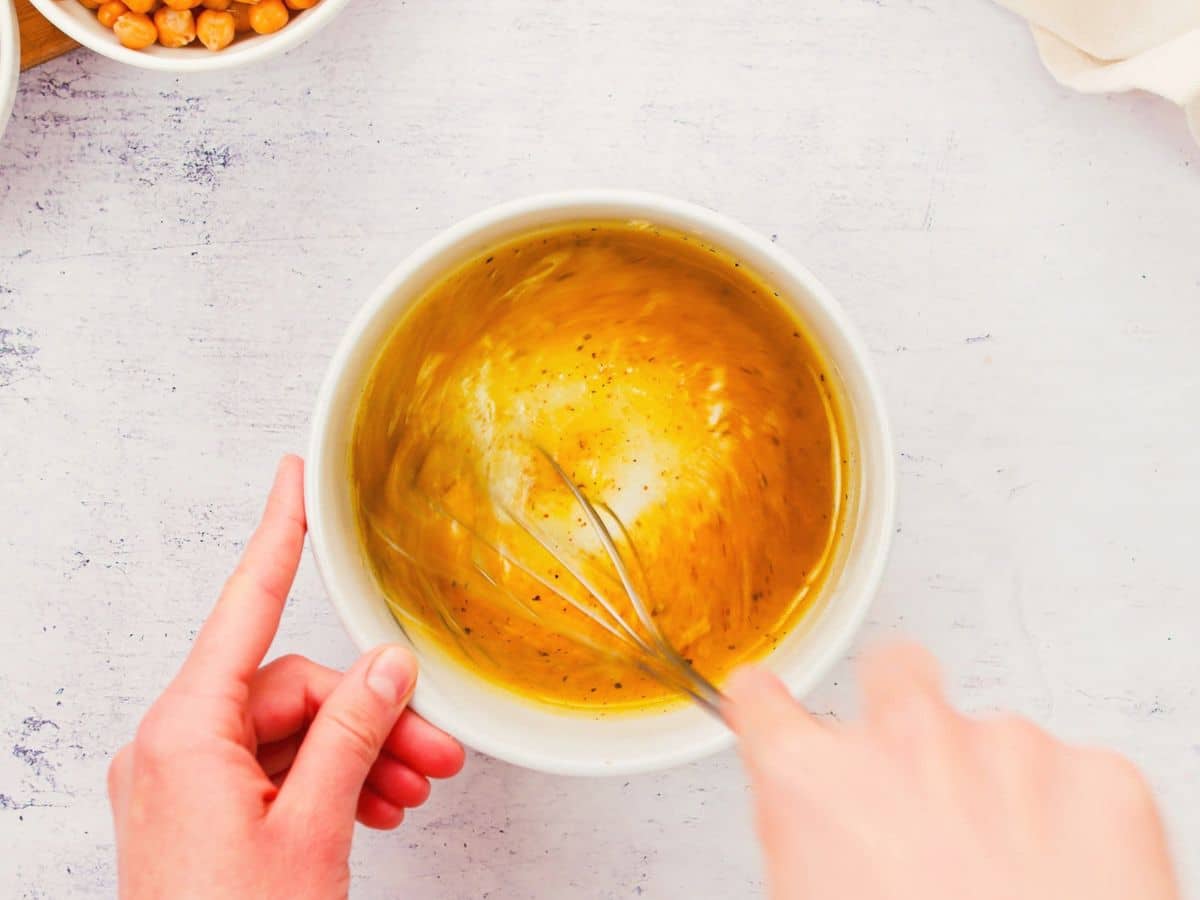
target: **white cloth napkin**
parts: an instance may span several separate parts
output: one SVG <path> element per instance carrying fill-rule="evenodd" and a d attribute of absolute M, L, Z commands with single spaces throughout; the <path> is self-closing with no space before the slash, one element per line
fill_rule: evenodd
<path fill-rule="evenodd" d="M 1185 109 L 1193 135 L 1200 143 L 1200 2 L 1196 0 L 997 0 L 1002 5 L 1025 17 L 1030 22 L 1037 47 L 1045 65 L 1060 83 L 1086 93 L 1101 93 L 1143 89 L 1167 98 Z"/>

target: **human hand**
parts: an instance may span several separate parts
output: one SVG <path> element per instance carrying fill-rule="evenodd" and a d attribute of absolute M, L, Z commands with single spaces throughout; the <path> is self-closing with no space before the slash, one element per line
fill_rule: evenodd
<path fill-rule="evenodd" d="M 450 777 L 461 768 L 465 754 L 456 741 L 405 708 L 418 676 L 415 660 L 405 648 L 389 645 L 366 654 L 344 675 L 298 656 L 286 656 L 258 668 L 273 638 L 300 559 L 305 533 L 301 460 L 289 456 L 282 461 L 261 522 L 180 672 L 145 716 L 132 743 L 116 753 L 108 775 L 116 830 L 120 895 L 125 900 L 152 898 L 346 897 L 349 880 L 348 859 L 355 819 L 371 828 L 390 829 L 400 824 L 405 809 L 422 804 L 430 792 L 429 778 Z"/>
<path fill-rule="evenodd" d="M 1113 752 L 1069 747 L 1020 717 L 969 719 L 952 709 L 943 695 L 935 661 L 921 648 L 903 645 L 872 654 L 862 669 L 863 720 L 849 725 L 821 724 L 801 708 L 776 678 L 761 668 L 739 671 L 727 685 L 726 719 L 737 734 L 756 798 L 758 829 L 764 848 L 771 895 L 776 900 L 839 898 L 847 900 L 1062 900 L 1067 897 L 1094 900 L 1174 900 L 1178 897 L 1161 822 L 1149 789 L 1133 765 Z"/>

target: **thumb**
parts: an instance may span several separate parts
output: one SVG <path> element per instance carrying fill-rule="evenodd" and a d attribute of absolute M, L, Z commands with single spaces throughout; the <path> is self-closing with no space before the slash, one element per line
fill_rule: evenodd
<path fill-rule="evenodd" d="M 402 646 L 389 645 L 363 657 L 349 670 L 322 705 L 303 741 L 281 791 L 276 806 L 283 807 L 284 816 L 299 814 L 302 819 L 316 818 L 331 823 L 344 823 L 348 829 L 353 825 L 359 796 L 369 771 L 381 752 L 384 742 L 406 706 L 416 683 L 417 663 L 411 652 Z"/>

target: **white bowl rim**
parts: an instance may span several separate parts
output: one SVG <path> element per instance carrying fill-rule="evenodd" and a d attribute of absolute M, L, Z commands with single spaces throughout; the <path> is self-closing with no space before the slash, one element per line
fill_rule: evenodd
<path fill-rule="evenodd" d="M 350 0 L 322 0 L 278 32 L 245 38 L 224 50 L 214 52 L 200 46 L 177 48 L 152 47 L 145 50 L 128 49 L 97 22 L 95 28 L 90 27 L 66 9 L 63 0 L 30 0 L 33 6 L 58 29 L 84 47 L 113 60 L 149 70 L 177 73 L 207 72 L 232 69 L 251 64 L 282 53 L 308 40 L 344 9 Z M 110 40 L 103 39 L 97 31 L 109 33 Z M 64 1 L 78 6 L 77 0 Z"/>
<path fill-rule="evenodd" d="M 4 67 L 0 72 L 0 138 L 2 138 L 8 123 L 16 96 L 20 71 L 20 44 L 18 20 L 14 0 L 2 0 L 0 7 L 0 61 L 4 62 Z"/>
<path fill-rule="evenodd" d="M 654 220 L 656 213 L 701 224 L 720 235 L 711 239 L 719 246 L 723 239 L 750 245 L 799 280 L 841 334 L 864 386 L 870 408 L 860 417 L 878 427 L 870 436 L 877 445 L 880 465 L 872 491 L 879 509 L 871 534 L 877 550 L 860 565 L 862 588 L 841 629 L 815 652 L 806 676 L 785 681 L 791 694 L 800 698 L 812 690 L 847 652 L 862 625 L 882 579 L 893 539 L 896 499 L 894 445 L 882 393 L 868 349 L 841 306 L 811 272 L 786 251 L 748 227 L 707 207 L 649 192 L 602 188 L 588 188 L 537 194 L 493 206 L 457 222 L 414 250 L 387 276 L 355 314 L 330 359 L 314 408 L 304 479 L 309 542 L 316 566 L 341 622 L 362 653 L 376 645 L 356 618 L 354 601 L 337 595 L 325 566 L 332 553 L 321 507 L 320 474 L 324 469 L 322 443 L 338 382 L 367 326 L 412 274 L 429 260 L 466 242 L 472 235 L 508 220 L 539 212 L 550 214 L 575 207 L 608 206 L 624 210 L 614 216 Z M 562 760 L 531 747 L 516 747 L 493 739 L 489 732 L 449 706 L 427 707 L 419 683 L 411 704 L 415 712 L 475 750 L 509 763 L 549 774 L 580 776 L 616 776 L 663 770 L 701 759 L 731 747 L 735 736 L 723 729 L 711 738 L 672 748 L 648 748 L 644 754 L 613 764 L 599 759 L 590 764 Z"/>

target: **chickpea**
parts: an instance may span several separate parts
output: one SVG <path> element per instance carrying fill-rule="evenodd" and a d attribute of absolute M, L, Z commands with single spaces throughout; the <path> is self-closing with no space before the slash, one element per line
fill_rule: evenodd
<path fill-rule="evenodd" d="M 147 15 L 131 11 L 125 13 L 118 17 L 113 26 L 113 30 L 121 44 L 130 49 L 139 50 L 145 49 L 154 43 L 157 38 L 157 30 L 152 20 Z"/>
<path fill-rule="evenodd" d="M 154 16 L 154 22 L 158 32 L 158 41 L 160 45 L 170 48 L 177 48 L 185 46 L 193 41 L 197 34 L 196 25 L 191 10 L 178 10 L 165 7 L 157 10 Z"/>
<path fill-rule="evenodd" d="M 188 10 L 200 5 L 201 0 L 162 0 L 165 6 L 173 10 L 179 11 Z"/>
<path fill-rule="evenodd" d="M 124 0 L 125 4 L 131 12 L 146 14 L 153 12 L 155 8 L 159 5 L 158 0 Z"/>
<path fill-rule="evenodd" d="M 231 4 L 232 0 L 203 0 L 202 4 L 206 9 L 220 11 L 227 11 Z"/>
<path fill-rule="evenodd" d="M 267 34 L 276 32 L 283 28 L 289 21 L 289 12 L 282 0 L 260 0 L 249 9 L 249 19 L 252 29 L 259 34 Z"/>
<path fill-rule="evenodd" d="M 116 20 L 129 11 L 125 4 L 117 0 L 109 0 L 109 2 L 104 2 L 97 11 L 97 19 L 106 28 L 113 28 Z"/>
<path fill-rule="evenodd" d="M 231 44 L 235 36 L 235 22 L 233 14 L 229 12 L 207 9 L 200 13 L 196 23 L 196 33 L 200 41 L 210 50 L 215 51 L 223 49 Z"/>
<path fill-rule="evenodd" d="M 287 7 L 291 10 L 296 11 L 300 11 L 312 8 L 320 1 L 318 0 L 285 0 Z"/>
<path fill-rule="evenodd" d="M 252 30 L 249 15 L 252 5 L 248 3 L 238 2 L 235 0 L 230 5 L 229 12 L 234 18 L 235 28 L 235 32 L 241 34 Z"/>

